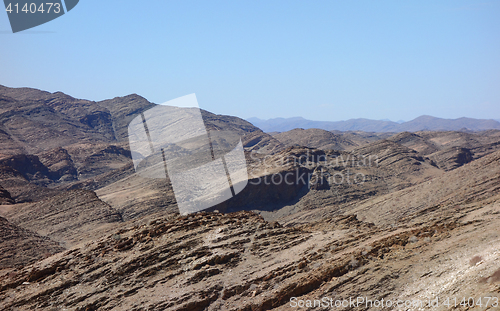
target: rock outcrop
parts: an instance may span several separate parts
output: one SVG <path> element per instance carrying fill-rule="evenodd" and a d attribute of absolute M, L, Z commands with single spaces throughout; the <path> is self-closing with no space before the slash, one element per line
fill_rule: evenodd
<path fill-rule="evenodd" d="M 3 204 L 10 204 L 14 203 L 14 201 L 11 196 L 9 192 L 2 187 L 0 185 L 0 205 Z"/>

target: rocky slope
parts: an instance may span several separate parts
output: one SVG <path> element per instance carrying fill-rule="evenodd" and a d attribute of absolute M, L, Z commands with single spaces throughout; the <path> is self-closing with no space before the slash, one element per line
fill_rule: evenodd
<path fill-rule="evenodd" d="M 20 267 L 60 252 L 64 250 L 57 242 L 53 241 L 46 237 L 41 236 L 31 231 L 19 227 L 0 216 L 0 271 L 7 268 Z"/>
<path fill-rule="evenodd" d="M 272 154 L 281 150 L 285 148 L 283 144 L 275 138 L 268 134 L 260 131 L 256 131 L 245 134 L 243 137 L 242 142 L 244 146 L 245 150 L 259 152 L 267 154 Z"/>
<path fill-rule="evenodd" d="M 500 213 L 498 202 L 477 207 L 465 206 L 459 213 L 454 209 L 442 209 L 440 220 L 432 220 L 433 213 L 419 218 L 419 223 L 382 227 L 357 220 L 355 215 L 327 217 L 317 222 L 301 226 L 282 227 L 277 223 L 268 223 L 253 213 L 243 212 L 230 214 L 204 213 L 182 217 L 156 219 L 148 224 L 120 230 L 109 236 L 51 257 L 3 276 L 0 282 L 0 304 L 6 309 L 49 309 L 60 308 L 74 310 L 289 310 L 297 300 L 318 300 L 327 297 L 335 300 L 353 297 L 368 297 L 373 300 L 421 299 L 470 296 L 498 295 L 500 291 L 498 274 L 500 254 L 500 240 L 496 228 Z M 483 213 L 489 213 L 490 217 L 482 217 Z M 328 310 L 329 306 L 317 310 Z"/>
<path fill-rule="evenodd" d="M 440 150 L 441 145 L 439 145 L 429 139 L 427 139 L 414 133 L 407 132 L 403 132 L 393 136 L 387 139 L 404 146 L 412 149 L 423 155 L 427 155 L 435 152 Z"/>
<path fill-rule="evenodd" d="M 279 180 L 280 175 L 283 177 L 287 170 L 279 171 L 281 159 L 298 159 L 302 162 L 295 166 L 292 171 L 299 169 L 300 173 L 305 173 L 306 180 L 311 180 L 302 191 L 297 193 L 293 200 L 289 200 L 283 205 L 274 204 L 274 209 L 259 207 L 249 208 L 259 213 L 269 220 L 278 220 L 284 217 L 297 218 L 304 211 L 316 210 L 320 213 L 328 208 L 338 210 L 345 205 L 354 205 L 370 198 L 374 198 L 419 184 L 440 175 L 444 172 L 437 168 L 430 160 L 422 158 L 416 151 L 387 140 L 382 140 L 350 151 L 325 151 L 297 147 L 284 151 L 266 159 L 267 170 L 262 171 L 255 169 L 255 173 L 260 174 L 261 186 L 267 189 L 272 189 L 274 185 L 264 186 L 266 181 Z M 246 202 L 256 201 L 249 198 Z M 242 202 L 239 206 L 246 206 Z M 259 194 L 258 198 L 265 197 Z"/>
<path fill-rule="evenodd" d="M 94 231 L 100 227 L 123 221 L 122 218 L 118 212 L 102 201 L 92 191 L 82 190 L 72 190 L 74 191 L 65 192 L 50 198 L 33 203 L 29 203 L 12 205 L 9 209 L 3 211 L 3 215 L 13 223 L 18 226 L 35 232 L 42 236 L 46 236 L 59 243 L 66 248 L 83 241 L 95 238 Z"/>
<path fill-rule="evenodd" d="M 17 202 L 29 202 L 38 200 L 58 193 L 57 190 L 47 188 L 42 185 L 38 185 L 29 180 L 28 178 L 18 171 L 9 166 L 0 165 L 0 182 L 3 188 L 9 192 L 12 198 Z M 43 180 L 48 181 L 43 175 L 34 174 L 33 177 L 41 176 Z M 30 159 L 24 157 L 24 155 L 20 155 L 26 159 Z"/>
<path fill-rule="evenodd" d="M 413 133 L 403 132 L 388 139 L 414 150 L 420 154 L 429 158 L 440 168 L 446 171 L 454 169 L 472 161 L 494 152 L 500 149 L 500 140 L 495 131 L 489 131 L 473 133 L 445 131 L 441 132 L 431 132 L 430 131 Z"/>

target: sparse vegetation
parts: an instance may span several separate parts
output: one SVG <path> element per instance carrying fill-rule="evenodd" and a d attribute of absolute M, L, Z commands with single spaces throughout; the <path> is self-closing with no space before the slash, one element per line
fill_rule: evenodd
<path fill-rule="evenodd" d="M 475 255 L 477 256 L 472 257 L 469 262 L 470 267 L 471 266 L 474 266 L 483 260 L 484 259 L 480 256 L 479 256 Z"/>

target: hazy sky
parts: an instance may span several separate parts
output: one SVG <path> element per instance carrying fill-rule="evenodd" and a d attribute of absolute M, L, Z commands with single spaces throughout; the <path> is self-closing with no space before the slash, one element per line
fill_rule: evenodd
<path fill-rule="evenodd" d="M 423 114 L 448 118 L 467 117 L 500 119 L 500 1 L 277 1 L 273 0 L 261 1 L 159 1 L 100 1 L 82 0 L 71 12 L 51 22 L 21 33 L 12 34 L 6 12 L 0 12 L 0 84 L 13 87 L 27 86 L 55 92 L 59 90 L 78 98 L 100 100 L 136 93 L 158 103 L 195 92 L 200 106 L 215 113 L 264 118 L 301 116 L 315 120 L 339 120 L 362 117 L 374 119 L 409 120 Z"/>

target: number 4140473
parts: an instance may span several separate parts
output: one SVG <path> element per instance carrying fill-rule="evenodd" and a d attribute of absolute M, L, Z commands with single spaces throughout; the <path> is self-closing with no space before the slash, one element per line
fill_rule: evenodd
<path fill-rule="evenodd" d="M 472 298 L 474 297 L 469 297 L 468 299 L 464 298 L 460 301 L 455 297 L 456 298 L 446 298 L 444 302 L 443 301 L 443 305 L 451 308 L 455 308 L 459 306 L 467 307 L 472 308 L 476 306 L 483 307 L 483 305 L 486 307 L 492 306 L 493 307 L 498 307 L 499 305 L 498 297 L 480 297 L 477 299 Z"/>
<path fill-rule="evenodd" d="M 18 3 L 13 4 L 9 3 L 6 9 L 6 10 L 9 14 L 16 13 L 24 12 L 25 13 L 51 13 L 51 11 L 56 14 L 60 13 L 61 11 L 61 4 L 59 3 L 41 3 L 38 7 L 36 3 L 30 3 L 32 4 L 25 3 L 21 10 Z"/>

